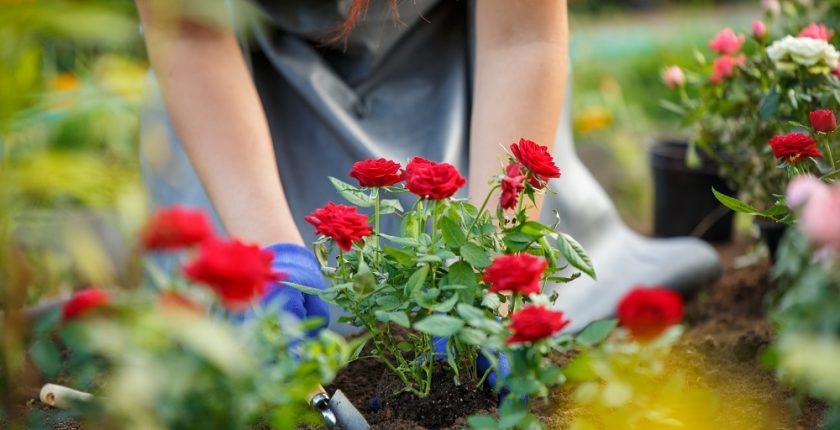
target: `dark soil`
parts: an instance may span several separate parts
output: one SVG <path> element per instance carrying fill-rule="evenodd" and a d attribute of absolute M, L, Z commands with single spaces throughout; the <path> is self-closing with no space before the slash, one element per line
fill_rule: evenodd
<path fill-rule="evenodd" d="M 770 429 L 817 429 L 825 412 L 824 404 L 811 399 L 799 399 L 794 393 L 778 383 L 773 374 L 760 363 L 762 353 L 772 338 L 772 328 L 764 315 L 764 297 L 772 288 L 769 276 L 770 263 L 766 260 L 741 268 L 733 267 L 736 258 L 747 253 L 752 245 L 746 239 L 717 247 L 724 265 L 724 276 L 713 285 L 701 290 L 686 302 L 685 322 L 688 327 L 670 362 L 692 378 L 692 384 L 713 391 L 717 397 L 714 412 L 705 415 L 703 425 L 686 428 L 713 428 L 717 430 Z M 420 402 L 404 393 L 395 396 L 389 388 L 393 377 L 385 367 L 371 359 L 362 359 L 351 364 L 340 373 L 327 390 L 341 389 L 363 413 L 374 429 L 460 429 L 466 425 L 465 416 L 478 413 L 495 414 L 495 396 L 490 393 L 469 389 L 475 384 L 467 383 L 456 385 L 451 378 L 437 372 L 433 394 Z M 575 417 L 586 412 L 575 405 L 570 392 L 562 387 L 551 393 L 547 401 L 535 400 L 534 408 L 541 419 L 552 429 L 566 429 Z M 54 429 L 76 429 L 75 423 L 55 416 Z M 36 395 L 25 407 L 29 410 L 47 408 L 39 403 Z M 372 408 L 373 397 L 378 397 L 378 409 Z M 570 357 L 561 356 L 556 361 L 565 362 Z"/>
<path fill-rule="evenodd" d="M 446 363 L 439 362 L 433 375 L 433 391 L 427 398 L 419 399 L 407 392 L 398 392 L 401 382 L 388 368 L 373 359 L 363 359 L 354 362 L 341 371 L 333 383 L 326 387 L 330 392 L 340 388 L 360 411 L 371 425 L 372 429 L 430 429 L 449 428 L 460 429 L 466 426 L 465 417 L 474 414 L 491 414 L 495 412 L 498 397 L 489 390 L 475 390 L 476 382 L 470 379 L 462 380 L 460 385 L 456 385 L 454 379 L 446 373 Z"/>

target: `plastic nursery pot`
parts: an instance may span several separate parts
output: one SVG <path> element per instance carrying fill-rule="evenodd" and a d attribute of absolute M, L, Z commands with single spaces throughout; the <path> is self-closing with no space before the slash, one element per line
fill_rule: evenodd
<path fill-rule="evenodd" d="M 658 237 L 695 236 L 709 242 L 730 241 L 732 234 L 732 228 L 734 213 L 717 201 L 712 192 L 712 187 L 729 195 L 733 194 L 724 181 L 717 173 L 717 167 L 705 154 L 701 154 L 702 166 L 695 170 L 686 165 L 686 158 L 688 143 L 684 141 L 659 141 L 649 150 L 655 191 L 654 226 L 654 235 Z"/>
<path fill-rule="evenodd" d="M 776 253 L 780 242 L 787 228 L 787 225 L 762 217 L 756 217 L 754 223 L 758 226 L 760 233 L 760 238 L 764 241 L 768 248 L 770 259 L 774 264 L 776 260 Z"/>

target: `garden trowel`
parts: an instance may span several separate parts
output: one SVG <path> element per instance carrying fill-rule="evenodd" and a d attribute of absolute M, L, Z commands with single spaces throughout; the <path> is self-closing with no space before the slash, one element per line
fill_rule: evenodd
<path fill-rule="evenodd" d="M 367 430 L 371 427 L 362 415 L 343 393 L 341 390 L 336 390 L 331 399 L 326 393 L 322 391 L 313 396 L 310 402 L 311 407 L 315 409 L 321 413 L 328 428 L 333 428 L 345 430 Z"/>

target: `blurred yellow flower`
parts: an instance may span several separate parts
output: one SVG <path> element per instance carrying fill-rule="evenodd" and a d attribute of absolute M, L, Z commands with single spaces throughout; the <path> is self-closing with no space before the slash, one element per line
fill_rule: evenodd
<path fill-rule="evenodd" d="M 610 111 L 603 107 L 593 107 L 584 110 L 575 116 L 574 123 L 575 131 L 579 134 L 587 134 L 610 127 L 613 121 L 613 117 Z"/>

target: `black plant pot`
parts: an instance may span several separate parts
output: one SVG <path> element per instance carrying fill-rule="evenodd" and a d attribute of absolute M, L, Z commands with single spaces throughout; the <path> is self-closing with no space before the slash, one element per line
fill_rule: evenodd
<path fill-rule="evenodd" d="M 655 190 L 654 235 L 658 237 L 693 236 L 698 237 L 708 242 L 721 242 L 731 240 L 734 213 L 717 201 L 712 192 L 712 188 L 727 194 L 733 194 L 724 181 L 717 173 L 717 166 L 707 157 L 701 155 L 702 167 L 695 169 L 689 168 L 685 163 L 688 144 L 683 141 L 663 141 L 655 144 L 650 150 L 651 163 Z"/>
<path fill-rule="evenodd" d="M 758 226 L 760 233 L 760 238 L 764 241 L 768 248 L 770 259 L 774 264 L 776 260 L 776 254 L 780 242 L 787 228 L 786 224 L 781 223 L 765 218 L 760 217 L 755 219 L 754 223 Z"/>

